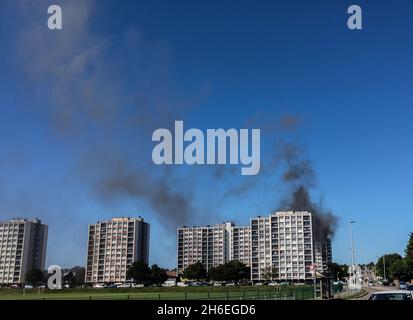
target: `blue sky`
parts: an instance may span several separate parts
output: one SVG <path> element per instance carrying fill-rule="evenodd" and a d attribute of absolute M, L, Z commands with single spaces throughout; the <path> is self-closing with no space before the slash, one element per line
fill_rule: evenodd
<path fill-rule="evenodd" d="M 288 191 L 278 178 L 281 168 L 271 168 L 274 141 L 285 140 L 298 144 L 311 161 L 318 176 L 318 183 L 312 194 L 314 201 L 320 200 L 340 218 L 333 244 L 333 259 L 343 264 L 350 262 L 348 221 L 355 219 L 356 261 L 367 262 L 386 252 L 402 252 L 413 224 L 411 210 L 413 147 L 413 90 L 413 46 L 411 40 L 413 3 L 409 1 L 358 1 L 363 10 L 363 31 L 350 31 L 347 27 L 347 11 L 350 1 L 121 1 L 107 1 L 54 1 L 62 5 L 64 21 L 62 31 L 49 31 L 46 26 L 48 1 L 20 2 L 2 1 L 0 5 L 0 62 L 0 218 L 7 219 L 16 216 L 41 217 L 50 227 L 47 263 L 68 266 L 85 263 L 87 224 L 114 216 L 144 216 L 151 224 L 151 262 L 168 267 L 175 267 L 175 227 L 187 222 L 212 224 L 231 219 L 245 225 L 251 216 L 268 214 L 277 207 Z M 221 179 L 216 168 L 161 168 L 150 165 L 152 142 L 148 128 L 171 126 L 174 119 L 185 119 L 185 127 L 210 128 L 245 128 L 253 126 L 262 128 L 262 165 L 265 169 L 258 178 L 240 177 L 238 167 L 234 174 L 227 166 Z M 163 181 L 177 193 L 191 196 L 188 220 L 163 215 L 154 204 L 155 198 L 140 190 L 141 197 L 120 192 L 120 196 L 102 196 L 101 183 L 114 166 L 124 174 L 151 186 Z M 287 115 L 299 120 L 295 129 L 287 131 L 280 129 L 280 120 Z M 228 195 L 228 191 L 244 185 L 251 186 L 238 195 Z"/>

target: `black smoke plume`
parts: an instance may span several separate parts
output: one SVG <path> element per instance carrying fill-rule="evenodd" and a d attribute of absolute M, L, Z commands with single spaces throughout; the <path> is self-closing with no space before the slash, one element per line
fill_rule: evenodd
<path fill-rule="evenodd" d="M 331 210 L 327 209 L 320 203 L 313 202 L 309 191 L 317 186 L 316 174 L 310 161 L 305 158 L 305 153 L 301 152 L 295 145 L 285 145 L 283 152 L 287 163 L 287 167 L 282 176 L 283 182 L 287 183 L 291 189 L 290 194 L 282 203 L 283 210 L 300 211 L 308 211 L 312 213 L 314 229 L 314 239 L 317 241 L 325 241 L 327 238 L 331 240 L 334 236 L 338 220 Z"/>

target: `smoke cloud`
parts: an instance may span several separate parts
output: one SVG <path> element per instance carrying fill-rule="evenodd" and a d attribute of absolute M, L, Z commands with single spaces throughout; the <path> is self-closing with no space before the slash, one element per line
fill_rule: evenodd
<path fill-rule="evenodd" d="M 197 198 L 197 177 L 190 168 L 185 172 L 163 167 L 155 167 L 151 159 L 151 136 L 154 129 L 171 127 L 176 119 L 186 120 L 210 94 L 210 84 L 204 84 L 189 93 L 178 86 L 171 58 L 173 54 L 166 43 L 145 40 L 143 31 L 130 26 L 116 40 L 94 32 L 91 27 L 96 10 L 95 1 L 59 1 L 64 11 L 64 29 L 58 32 L 51 32 L 45 29 L 45 9 L 50 4 L 46 1 L 24 2 L 13 2 L 22 16 L 16 15 L 16 21 L 21 21 L 22 27 L 16 35 L 15 55 L 18 60 L 29 96 L 33 97 L 33 106 L 24 106 L 38 118 L 46 121 L 52 130 L 54 137 L 72 157 L 68 161 L 67 175 L 103 203 L 117 203 L 126 200 L 144 201 L 174 237 L 178 225 L 199 223 L 208 219 L 208 223 L 215 223 L 215 217 L 205 211 L 210 204 L 200 203 Z M 210 170 L 215 185 L 226 185 L 222 197 L 239 197 L 259 187 L 270 193 L 268 181 L 274 182 L 274 176 L 281 160 L 286 160 L 287 168 L 281 179 L 293 190 L 283 205 L 283 209 L 312 211 L 317 227 L 317 237 L 333 237 L 337 219 L 332 213 L 310 199 L 310 190 L 316 186 L 316 175 L 309 161 L 303 158 L 294 147 L 289 146 L 275 159 L 265 159 L 259 176 L 247 178 L 239 177 L 239 171 L 227 166 Z M 265 116 L 267 123 L 258 118 L 258 123 L 248 123 L 246 127 L 261 128 L 263 136 L 275 135 L 293 130 L 299 125 L 300 119 L 290 114 L 275 122 L 273 117 Z M 57 220 L 69 223 L 74 223 L 70 215 L 75 215 L 77 196 L 75 191 L 73 198 L 66 201 L 74 206 L 60 211 L 61 203 L 54 203 L 50 211 L 62 215 Z M 43 200 L 34 193 L 39 208 L 53 201 L 48 194 Z M 84 216 L 76 230 L 82 230 L 87 220 Z M 33 205 L 28 203 L 26 211 L 33 210 Z M 56 187 L 54 195 L 60 191 Z"/>
<path fill-rule="evenodd" d="M 196 213 L 193 202 L 191 180 L 174 177 L 166 168 L 152 166 L 150 149 L 151 134 L 155 128 L 171 126 L 176 119 L 181 119 L 209 93 L 206 85 L 193 94 L 184 93 L 177 85 L 170 64 L 170 53 L 167 45 L 143 40 L 140 30 L 131 27 L 127 29 L 113 47 L 114 39 L 96 35 L 90 27 L 96 7 L 93 1 L 74 1 L 61 1 L 65 21 L 63 31 L 51 32 L 44 28 L 46 2 L 38 2 L 31 4 L 22 4 L 26 10 L 31 11 L 29 20 L 33 25 L 24 29 L 19 36 L 16 47 L 21 59 L 29 86 L 44 104 L 44 108 L 31 111 L 46 118 L 60 140 L 72 153 L 75 160 L 76 178 L 88 184 L 92 193 L 105 202 L 112 202 L 128 198 L 141 200 L 147 203 L 166 225 L 173 227 L 178 223 L 186 223 Z M 30 60 L 27 56 L 27 47 L 30 47 Z M 185 189 L 179 186 L 185 182 Z M 47 93 L 42 89 L 47 88 Z"/>
<path fill-rule="evenodd" d="M 312 213 L 314 228 L 314 238 L 318 241 L 322 241 L 327 239 L 331 240 L 334 236 L 338 220 L 331 210 L 327 209 L 320 203 L 316 203 L 311 200 L 310 191 L 317 186 L 317 181 L 316 174 L 311 162 L 305 157 L 305 153 L 296 146 L 290 144 L 286 144 L 283 150 L 283 154 L 285 158 L 287 166 L 282 176 L 282 181 L 287 184 L 290 190 L 290 194 L 282 202 L 282 209 L 296 211 L 308 211 Z"/>

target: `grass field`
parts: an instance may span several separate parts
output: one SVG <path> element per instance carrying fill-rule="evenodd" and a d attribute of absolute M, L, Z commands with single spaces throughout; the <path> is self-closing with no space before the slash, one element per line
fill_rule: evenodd
<path fill-rule="evenodd" d="M 34 289 L 28 290 L 4 288 L 0 290 L 0 300 L 162 300 L 247 300 L 263 299 L 280 300 L 296 300 L 312 299 L 314 294 L 312 286 L 293 286 L 271 287 L 266 286 L 258 287 L 252 287 L 216 287 L 152 288 L 120 289 L 68 289 L 53 291 L 41 289 Z"/>

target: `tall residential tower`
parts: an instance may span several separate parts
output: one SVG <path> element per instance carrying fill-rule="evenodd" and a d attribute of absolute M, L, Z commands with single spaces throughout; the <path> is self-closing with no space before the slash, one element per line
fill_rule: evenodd
<path fill-rule="evenodd" d="M 328 265 L 331 261 L 332 257 L 331 252 L 331 242 L 328 238 L 322 242 L 314 240 L 314 222 L 312 218 L 312 213 L 305 211 L 282 211 L 274 213 L 267 217 L 258 217 L 251 220 L 251 248 L 252 254 L 251 275 L 251 279 L 257 281 L 273 280 L 298 282 L 302 282 L 312 280 L 314 276 L 311 266 L 316 266 L 318 272 L 326 272 Z"/>
<path fill-rule="evenodd" d="M 48 226 L 41 223 L 41 220 L 37 219 L 32 220 L 18 218 L 0 223 L 0 284 L 24 283 L 26 274 L 30 270 L 35 268 L 43 271 L 45 268 L 46 250 L 47 244 Z"/>
<path fill-rule="evenodd" d="M 178 229 L 178 273 L 181 274 L 188 266 L 197 262 L 201 262 L 205 267 L 207 271 L 211 268 L 232 260 L 238 260 L 249 266 L 250 262 L 250 227 L 239 227 L 230 222 L 225 223 L 212 226 L 207 226 L 183 227 Z"/>
<path fill-rule="evenodd" d="M 142 261 L 148 264 L 149 258 L 149 248 L 150 226 L 142 217 L 137 218 L 114 218 L 110 220 L 98 222 L 94 224 L 89 225 L 87 265 L 85 279 L 86 282 L 97 283 L 122 282 L 126 281 L 126 275 L 128 267 L 135 261 Z"/>

